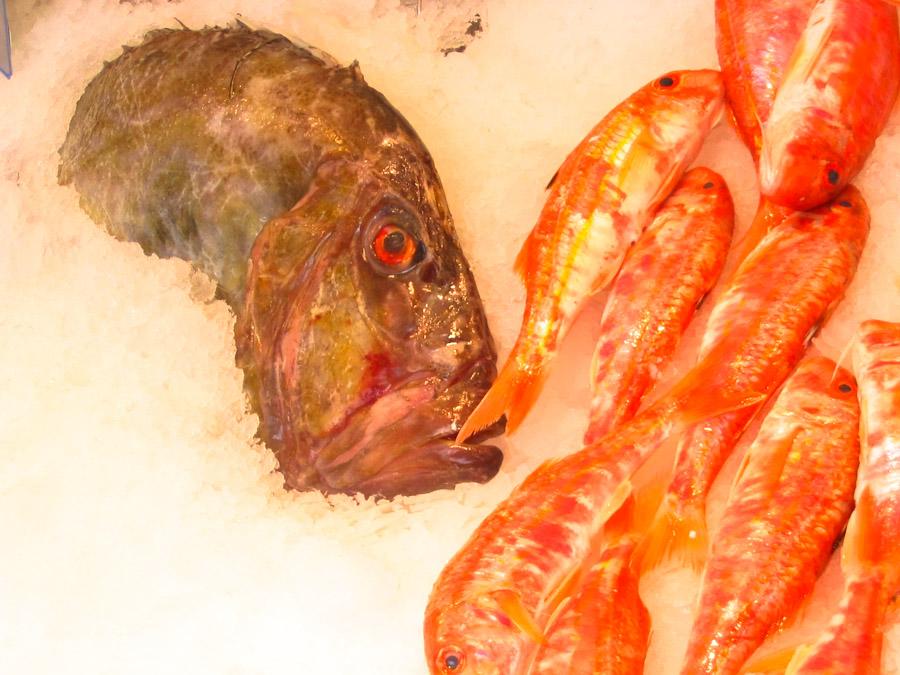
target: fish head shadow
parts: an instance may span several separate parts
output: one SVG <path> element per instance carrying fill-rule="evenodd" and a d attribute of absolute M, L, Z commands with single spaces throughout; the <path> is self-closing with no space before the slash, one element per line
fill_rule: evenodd
<path fill-rule="evenodd" d="M 275 452 L 288 487 L 391 497 L 451 487 L 460 482 L 489 480 L 498 471 L 503 453 L 491 445 L 457 444 L 453 439 L 459 427 L 489 387 L 496 374 L 496 354 L 474 281 L 454 234 L 441 189 L 405 191 L 370 162 L 337 158 L 323 162 L 306 195 L 290 212 L 269 222 L 257 238 L 251 256 L 246 296 L 237 331 L 238 357 L 251 400 L 261 417 L 261 436 Z M 480 438 L 500 433 L 497 427 Z"/>

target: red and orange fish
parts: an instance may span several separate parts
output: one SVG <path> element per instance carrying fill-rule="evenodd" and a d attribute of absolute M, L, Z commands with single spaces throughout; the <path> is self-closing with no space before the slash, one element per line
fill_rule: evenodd
<path fill-rule="evenodd" d="M 655 383 L 675 349 L 698 305 L 715 284 L 724 264 L 733 231 L 734 211 L 731 197 L 723 178 L 711 170 L 700 167 L 688 172 L 628 253 L 611 289 L 601 322 L 601 331 L 592 362 L 593 394 L 589 427 L 583 440 L 588 444 L 598 440 L 636 413 L 643 397 Z"/>
<path fill-rule="evenodd" d="M 900 87 L 900 38 L 896 9 L 881 0 L 820 0 L 813 9 L 806 27 L 794 51 L 764 126 L 759 170 L 762 195 L 777 204 L 799 210 L 811 209 L 833 199 L 859 172 L 886 123 Z"/>
<path fill-rule="evenodd" d="M 538 221 L 518 255 L 515 266 L 526 286 L 525 312 L 519 337 L 491 389 L 462 427 L 457 438 L 463 440 L 507 413 L 507 432 L 512 432 L 522 422 L 539 394 L 560 340 L 566 333 L 586 298 L 608 285 L 621 266 L 624 255 L 698 153 L 703 140 L 720 115 L 725 98 L 720 73 L 711 70 L 673 71 L 645 85 L 606 115 L 566 158 L 550 185 L 549 195 Z"/>
<path fill-rule="evenodd" d="M 842 552 L 842 565 L 846 578 L 843 596 L 836 614 L 817 643 L 798 650 L 787 671 L 796 675 L 876 675 L 881 672 L 882 642 L 888 606 L 900 590 L 900 324 L 872 320 L 862 323 L 854 353 L 854 368 L 857 374 L 863 417 L 862 421 L 864 449 L 857 507 L 850 520 Z"/>
<path fill-rule="evenodd" d="M 786 383 L 764 421 L 737 474 L 703 579 L 700 600 L 680 674 L 685 675 L 735 675 L 778 623 L 793 613 L 810 592 L 851 512 L 859 457 L 859 408 L 853 376 L 825 357 L 806 357 Z"/>
<path fill-rule="evenodd" d="M 734 376 L 756 388 L 764 381 L 777 388 L 802 356 L 810 338 L 842 297 L 856 269 L 868 233 L 869 213 L 861 194 L 851 185 L 832 204 L 807 213 L 796 212 L 768 234 L 738 269 L 730 284 L 712 311 L 700 349 L 701 360 L 722 349 L 722 343 L 734 345 L 729 349 L 742 360 Z M 699 569 L 705 559 L 708 547 L 705 512 L 706 498 L 716 475 L 759 406 L 735 411 L 718 418 L 705 420 L 688 431 L 678 445 L 674 472 L 662 506 L 645 544 L 644 565 L 649 569 L 671 555 Z"/>

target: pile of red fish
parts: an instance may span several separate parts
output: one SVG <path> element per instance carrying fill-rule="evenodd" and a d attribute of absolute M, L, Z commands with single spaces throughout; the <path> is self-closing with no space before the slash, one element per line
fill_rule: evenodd
<path fill-rule="evenodd" d="M 900 39 L 896 8 L 882 0 L 715 0 L 719 70 L 675 71 L 642 87 L 608 114 L 568 156 L 551 183 L 545 207 L 515 263 L 527 289 L 522 330 L 496 382 L 459 433 L 462 439 L 506 415 L 512 433 L 535 403 L 558 346 L 585 301 L 601 289 L 610 288 L 592 370 L 594 394 L 584 449 L 541 465 L 488 516 L 437 579 L 425 615 L 425 651 L 430 671 L 444 675 L 641 674 L 651 625 L 637 588 L 642 574 L 670 557 L 703 571 L 703 582 L 682 674 L 760 672 L 876 674 L 881 671 L 881 637 L 888 607 L 900 589 L 900 325 L 871 320 L 860 325 L 854 348 L 853 373 L 806 349 L 852 280 L 868 234 L 869 212 L 861 193 L 851 185 L 884 128 L 900 88 Z M 760 206 L 747 235 L 736 246 L 739 263 L 712 310 L 694 366 L 677 384 L 642 409 L 642 399 L 655 383 L 697 307 L 719 278 L 731 241 L 734 211 L 724 179 L 707 168 L 688 169 L 726 104 L 758 167 Z M 757 649 L 807 598 L 846 526 L 842 563 L 846 580 L 843 602 L 819 641 L 748 665 Z M 756 414 L 764 418 L 735 478 L 720 528 L 712 540 L 707 536 L 705 502 L 714 478 Z M 657 489 L 633 490 L 632 475 L 670 440 L 677 443 L 673 471 Z"/>

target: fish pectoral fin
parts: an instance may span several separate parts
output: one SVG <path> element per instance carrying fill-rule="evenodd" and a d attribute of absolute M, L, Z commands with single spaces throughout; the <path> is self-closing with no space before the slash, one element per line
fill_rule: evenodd
<path fill-rule="evenodd" d="M 784 436 L 775 440 L 768 454 L 766 470 L 763 480 L 763 486 L 768 494 L 774 494 L 779 485 L 788 460 L 789 455 L 799 434 L 803 431 L 802 427 L 798 426 L 793 428 Z M 752 446 L 748 458 L 752 452 Z M 742 469 L 747 468 L 742 465 Z"/>
<path fill-rule="evenodd" d="M 511 622 L 536 643 L 543 643 L 544 635 L 531 613 L 523 604 L 518 593 L 509 589 L 499 589 L 490 594 L 502 611 L 507 615 Z"/>
<path fill-rule="evenodd" d="M 800 665 L 810 651 L 810 647 L 800 644 L 779 650 L 754 660 L 750 662 L 742 668 L 739 675 L 771 675 L 787 673 L 789 668 L 795 670 Z"/>

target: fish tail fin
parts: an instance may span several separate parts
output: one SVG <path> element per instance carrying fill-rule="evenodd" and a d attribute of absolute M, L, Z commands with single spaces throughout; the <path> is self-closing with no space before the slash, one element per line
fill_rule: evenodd
<path fill-rule="evenodd" d="M 687 503 L 680 501 L 671 493 L 666 496 L 651 525 L 637 555 L 642 573 L 649 572 L 665 562 L 672 560 L 697 572 L 701 571 L 706 561 L 708 548 L 708 536 L 705 518 L 705 509 L 702 501 Z"/>
<path fill-rule="evenodd" d="M 457 436 L 457 442 L 462 442 L 475 433 L 489 426 L 505 414 L 507 415 L 506 433 L 510 434 L 519 426 L 535 403 L 542 389 L 546 377 L 543 365 L 531 371 L 521 368 L 516 355 L 518 350 L 514 349 L 497 378 L 482 400 L 464 423 Z"/>

